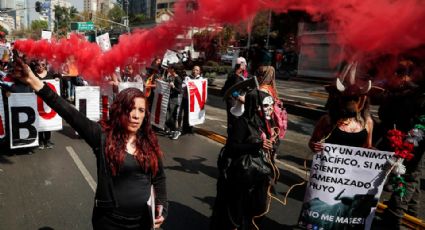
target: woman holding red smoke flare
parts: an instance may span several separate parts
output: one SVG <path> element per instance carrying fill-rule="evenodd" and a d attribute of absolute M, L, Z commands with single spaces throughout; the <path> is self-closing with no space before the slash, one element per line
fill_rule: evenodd
<path fill-rule="evenodd" d="M 142 91 L 135 88 L 128 88 L 118 94 L 111 106 L 109 119 L 97 123 L 90 120 L 54 92 L 37 78 L 27 65 L 18 59 L 15 64 L 14 73 L 15 78 L 34 89 L 37 95 L 41 98 L 76 130 L 80 135 L 92 148 L 97 160 L 98 184 L 96 190 L 92 221 L 93 229 L 100 230 L 132 229 L 145 230 L 160 227 L 166 216 L 168 208 L 166 190 L 165 176 L 162 161 L 163 155 L 159 148 L 157 139 L 151 128 L 147 106 L 147 100 Z M 152 193 L 151 187 L 153 187 L 155 198 L 155 207 L 156 211 L 154 218 L 147 203 Z"/>

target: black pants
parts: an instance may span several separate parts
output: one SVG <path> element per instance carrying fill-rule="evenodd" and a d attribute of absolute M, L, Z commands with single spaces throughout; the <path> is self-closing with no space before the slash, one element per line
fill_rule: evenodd
<path fill-rule="evenodd" d="M 183 97 L 181 104 L 180 110 L 178 118 L 178 126 L 182 131 L 184 133 L 192 133 L 193 131 L 193 127 L 189 125 L 189 107 L 188 100 L 190 99 Z"/>
<path fill-rule="evenodd" d="M 107 210 L 103 210 L 99 208 L 95 208 L 93 212 L 92 223 L 94 230 L 122 230 L 126 229 L 131 230 L 152 230 L 148 215 L 140 216 L 124 216 Z"/>
<path fill-rule="evenodd" d="M 47 131 L 43 132 L 39 132 L 39 144 L 47 145 L 48 142 L 50 142 L 51 136 L 51 131 Z"/>
<path fill-rule="evenodd" d="M 178 108 L 179 110 L 178 98 L 170 98 L 170 100 L 168 106 L 167 113 L 166 126 L 172 131 L 179 131 L 180 128 L 178 124 Z"/>

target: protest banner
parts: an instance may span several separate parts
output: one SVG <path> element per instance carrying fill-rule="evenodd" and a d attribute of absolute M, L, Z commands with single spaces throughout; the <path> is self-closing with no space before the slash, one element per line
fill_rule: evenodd
<path fill-rule="evenodd" d="M 84 114 L 85 116 L 91 120 L 96 121 L 100 120 L 100 87 L 98 86 L 76 86 L 75 89 L 75 105 L 77 109 L 78 110 Z"/>
<path fill-rule="evenodd" d="M 44 39 L 49 41 L 50 43 L 52 36 L 52 32 L 50 31 L 43 31 L 45 30 L 41 31 L 41 37 L 42 41 Z"/>
<path fill-rule="evenodd" d="M 120 92 L 125 89 L 127 88 L 131 88 L 131 87 L 139 89 L 143 92 L 144 91 L 143 88 L 143 83 L 141 82 L 120 82 L 118 85 L 118 92 Z"/>
<path fill-rule="evenodd" d="M 111 49 L 111 45 L 109 35 L 109 33 L 105 33 L 105 34 L 100 35 L 96 37 L 96 41 L 99 46 L 103 52 L 109 51 Z"/>
<path fill-rule="evenodd" d="M 37 104 L 36 95 L 33 93 L 12 93 L 8 98 L 9 123 L 10 131 L 10 148 L 13 149 L 27 147 L 31 147 L 38 146 L 38 137 L 37 124 L 38 126 Z"/>
<path fill-rule="evenodd" d="M 162 66 L 167 66 L 171 64 L 179 63 L 180 62 L 179 55 L 176 51 L 171 50 L 167 50 L 162 60 Z"/>
<path fill-rule="evenodd" d="M 150 121 L 151 119 L 151 124 L 161 129 L 164 129 L 165 125 L 166 118 L 169 99 L 170 93 L 170 87 L 169 83 L 160 80 L 156 80 L 156 85 L 153 102 L 152 103 L 151 114 Z"/>
<path fill-rule="evenodd" d="M 316 153 L 313 157 L 312 167 L 310 173 L 310 178 L 307 186 L 299 221 L 300 225 L 309 229 L 370 229 L 371 224 L 375 213 L 376 206 L 379 200 L 387 173 L 386 170 L 387 159 L 391 158 L 394 153 L 384 151 L 330 144 L 325 144 L 322 152 Z"/>
<path fill-rule="evenodd" d="M 191 126 L 201 124 L 205 122 L 205 105 L 207 98 L 207 80 L 205 79 L 201 79 L 199 80 L 189 80 L 187 83 L 187 89 L 189 97 L 188 96 L 189 102 L 188 104 L 189 108 L 189 125 Z"/>
<path fill-rule="evenodd" d="M 62 130 L 62 118 L 53 110 L 39 97 L 37 97 L 37 108 L 39 119 L 37 130 L 38 132 L 49 131 L 53 131 Z M 60 82 L 56 80 L 43 80 L 51 89 L 59 95 L 60 95 Z"/>
<path fill-rule="evenodd" d="M 5 138 L 6 134 L 5 114 L 4 107 L 2 92 L 1 87 L 0 90 L 0 140 L 4 138 Z"/>

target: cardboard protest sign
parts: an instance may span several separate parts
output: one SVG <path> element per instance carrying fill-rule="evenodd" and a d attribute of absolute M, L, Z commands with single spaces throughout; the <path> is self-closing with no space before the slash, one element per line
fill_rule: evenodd
<path fill-rule="evenodd" d="M 52 33 L 51 31 L 44 31 L 44 29 L 41 33 L 41 39 L 45 39 L 49 41 L 49 42 L 51 41 Z"/>
<path fill-rule="evenodd" d="M 37 128 L 38 132 L 49 131 L 54 131 L 61 130 L 63 126 L 62 125 L 62 118 L 44 102 L 41 98 L 37 97 L 37 109 L 39 117 L 38 127 Z M 55 80 L 46 80 L 42 81 L 44 82 L 55 92 L 60 95 L 60 82 Z"/>
<path fill-rule="evenodd" d="M 131 87 L 139 89 L 143 92 L 143 83 L 141 82 L 120 82 L 118 85 L 118 92 L 120 92 L 125 89 L 127 88 L 131 88 Z"/>
<path fill-rule="evenodd" d="M 171 64 L 179 63 L 180 61 L 179 57 L 177 52 L 172 50 L 167 50 L 162 60 L 163 60 L 161 64 L 163 65 L 161 66 L 167 66 Z"/>
<path fill-rule="evenodd" d="M 11 149 L 27 147 L 31 147 L 38 146 L 38 132 L 37 130 L 38 120 L 36 96 L 34 93 L 12 93 L 8 98 L 9 121 L 10 133 L 10 147 Z"/>
<path fill-rule="evenodd" d="M 323 151 L 314 155 L 310 176 L 299 221 L 299 224 L 309 229 L 345 229 L 349 226 L 350 229 L 370 229 L 371 224 L 375 213 L 376 206 L 380 197 L 386 176 L 386 162 L 394 153 L 383 151 L 330 144 L 324 144 Z"/>
<path fill-rule="evenodd" d="M 207 80 L 205 79 L 201 79 L 197 80 L 189 80 L 187 83 L 187 87 L 189 103 L 188 102 L 189 110 L 189 125 L 192 125 L 190 126 L 201 124 L 205 122 L 205 105 L 207 98 Z"/>
<path fill-rule="evenodd" d="M 106 33 L 96 37 L 96 41 L 97 43 L 100 47 L 103 52 L 105 52 L 111 49 L 111 44 L 109 36 L 109 33 Z"/>
<path fill-rule="evenodd" d="M 159 128 L 164 129 L 165 125 L 166 118 L 169 99 L 170 93 L 170 87 L 169 83 L 163 81 L 157 80 L 156 81 L 156 85 L 153 102 L 152 103 L 151 114 L 150 121 L 151 119 L 151 124 L 154 125 Z"/>
<path fill-rule="evenodd" d="M 5 138 L 6 134 L 5 114 L 3 99 L 2 95 L 2 91 L 0 88 L 0 139 L 1 139 Z"/>
<path fill-rule="evenodd" d="M 76 86 L 75 89 L 75 103 L 77 110 L 78 110 L 84 114 L 85 116 L 91 120 L 96 121 L 100 120 L 100 87 L 98 86 Z"/>

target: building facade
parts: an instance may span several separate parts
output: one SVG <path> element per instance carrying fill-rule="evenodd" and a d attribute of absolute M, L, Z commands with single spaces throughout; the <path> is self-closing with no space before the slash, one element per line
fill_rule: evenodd
<path fill-rule="evenodd" d="M 113 5 L 113 4 L 111 0 L 84 0 L 84 11 L 91 12 L 102 12 L 106 13 Z"/>

